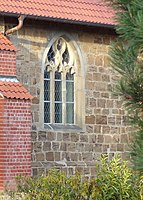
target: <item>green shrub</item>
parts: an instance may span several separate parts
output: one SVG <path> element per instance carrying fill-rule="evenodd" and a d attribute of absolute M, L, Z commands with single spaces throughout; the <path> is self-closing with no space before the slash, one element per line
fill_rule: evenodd
<path fill-rule="evenodd" d="M 89 180 L 85 178 L 82 182 L 80 174 L 77 173 L 73 176 L 67 177 L 63 171 L 57 170 L 50 170 L 47 176 L 41 176 L 36 178 L 20 177 L 17 179 L 18 183 L 18 191 L 26 193 L 25 198 L 27 200 L 143 200 L 142 195 L 143 179 L 138 174 L 134 172 L 128 167 L 127 162 L 121 160 L 120 157 L 116 156 L 111 160 L 109 161 L 107 156 L 102 156 L 100 164 L 97 165 L 97 175 L 95 179 Z"/>
<path fill-rule="evenodd" d="M 93 181 L 89 182 L 88 180 L 84 180 L 84 182 L 81 181 L 81 177 L 77 172 L 74 176 L 66 177 L 65 173 L 61 171 L 57 170 L 50 170 L 47 176 L 42 176 L 37 178 L 19 177 L 18 180 L 18 191 L 26 193 L 25 199 L 30 200 L 51 200 L 49 199 L 56 200 L 79 200 L 90 199 L 91 196 L 94 196 L 93 191 L 94 193 L 95 184 L 93 184 Z M 92 186 L 92 190 L 90 189 Z M 91 191 L 90 193 L 88 192 Z"/>
<path fill-rule="evenodd" d="M 139 192 L 140 189 L 139 188 L 140 178 L 138 174 L 132 171 L 132 169 L 128 167 L 127 163 L 126 161 L 122 161 L 120 157 L 118 156 L 112 157 L 114 158 L 110 161 L 109 161 L 107 156 L 103 156 L 101 159 L 101 163 L 102 164 L 98 165 L 96 182 L 98 186 L 102 192 L 102 200 L 124 200 L 122 199 L 131 200 L 139 200 L 140 193 Z"/>

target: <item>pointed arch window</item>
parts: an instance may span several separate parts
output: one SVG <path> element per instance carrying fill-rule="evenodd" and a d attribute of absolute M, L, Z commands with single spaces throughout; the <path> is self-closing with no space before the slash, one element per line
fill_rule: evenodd
<path fill-rule="evenodd" d="M 71 48 L 67 41 L 64 38 L 60 37 L 55 41 L 49 49 L 46 59 L 44 73 L 44 123 L 47 124 L 75 124 L 75 76 L 76 72 L 75 61 L 73 53 Z"/>

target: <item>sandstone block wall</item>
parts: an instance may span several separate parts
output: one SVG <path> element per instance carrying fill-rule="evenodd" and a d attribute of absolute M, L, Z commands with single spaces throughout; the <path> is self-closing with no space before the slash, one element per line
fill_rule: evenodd
<path fill-rule="evenodd" d="M 34 96 L 32 104 L 32 115 L 33 119 L 32 128 L 32 163 L 33 175 L 45 174 L 49 168 L 54 167 L 63 169 L 69 174 L 73 173 L 77 170 L 89 176 L 95 176 L 95 163 L 99 158 L 101 153 L 107 153 L 111 156 L 116 152 L 120 153 L 124 159 L 128 156 L 130 137 L 131 128 L 127 125 L 126 114 L 119 97 L 115 97 L 111 91 L 113 86 L 118 78 L 117 74 L 111 69 L 109 57 L 109 53 L 110 45 L 116 36 L 113 32 L 105 29 L 97 28 L 90 30 L 87 27 L 82 30 L 71 27 L 66 29 L 66 26 L 56 26 L 48 24 L 43 27 L 37 22 L 29 25 L 25 23 L 22 29 L 13 35 L 10 35 L 10 38 L 17 48 L 17 72 L 18 78 L 28 89 L 30 93 Z M 45 49 L 54 36 L 61 31 L 71 34 L 80 48 L 83 57 L 85 77 L 83 81 L 85 85 L 85 104 L 84 115 L 85 122 L 81 128 L 81 130 L 50 130 L 41 128 L 40 115 L 41 103 L 40 94 L 43 92 L 41 88 L 42 76 L 42 60 Z"/>

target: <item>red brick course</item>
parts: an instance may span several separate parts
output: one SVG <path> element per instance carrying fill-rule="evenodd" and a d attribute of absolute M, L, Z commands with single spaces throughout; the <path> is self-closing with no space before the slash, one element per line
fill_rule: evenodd
<path fill-rule="evenodd" d="M 0 75 L 9 76 L 16 76 L 16 52 L 13 52 L 4 50 L 0 50 Z"/>
<path fill-rule="evenodd" d="M 5 186 L 11 189 L 14 189 L 15 185 L 14 184 L 14 177 L 18 176 L 19 175 L 26 175 L 30 176 L 31 174 L 31 103 L 30 101 L 11 99 L 0 99 L 0 108 L 1 106 L 0 113 L 0 178 L 0 190 L 3 190 Z"/>

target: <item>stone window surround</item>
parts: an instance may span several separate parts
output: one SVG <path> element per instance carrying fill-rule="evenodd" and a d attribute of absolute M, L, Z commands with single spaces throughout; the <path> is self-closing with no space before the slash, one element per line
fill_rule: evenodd
<path fill-rule="evenodd" d="M 61 131 L 65 131 L 70 130 L 73 132 L 78 130 L 84 131 L 85 129 L 85 75 L 86 67 L 85 61 L 78 42 L 77 41 L 77 35 L 73 34 L 69 34 L 66 32 L 62 32 L 52 35 L 52 36 L 48 41 L 48 45 L 43 55 L 42 64 L 41 83 L 40 105 L 40 129 L 49 129 L 53 131 L 57 131 L 57 130 Z M 73 53 L 76 60 L 76 64 L 77 68 L 76 71 L 77 71 L 74 76 L 75 76 L 75 123 L 74 125 L 52 124 L 46 125 L 48 124 L 44 124 L 44 75 L 45 63 L 47 56 L 47 54 L 53 43 L 60 37 L 65 39 L 68 44 L 69 44 L 71 48 Z"/>
<path fill-rule="evenodd" d="M 47 59 L 45 63 L 44 82 L 45 87 L 44 90 L 44 112 L 45 110 L 45 105 L 46 103 L 46 108 L 48 112 L 47 111 L 48 114 L 44 113 L 44 123 L 47 124 L 53 123 L 60 124 L 74 124 L 75 120 L 74 102 L 75 96 L 74 98 L 75 91 L 74 93 L 75 83 L 74 78 L 77 71 L 77 67 L 76 69 L 77 64 L 75 59 L 74 58 L 73 51 L 70 46 L 69 44 L 64 38 L 60 37 L 53 43 L 47 55 Z M 67 105 L 71 105 L 71 112 L 67 114 Z M 57 104 L 57 116 L 55 116 L 55 112 L 56 106 Z M 71 93 L 69 93 L 68 86 L 71 86 Z M 45 89 L 47 90 L 49 91 L 45 92 Z M 67 80 L 67 77 L 71 77 L 69 78 Z M 68 101 L 69 98 L 69 103 Z"/>

